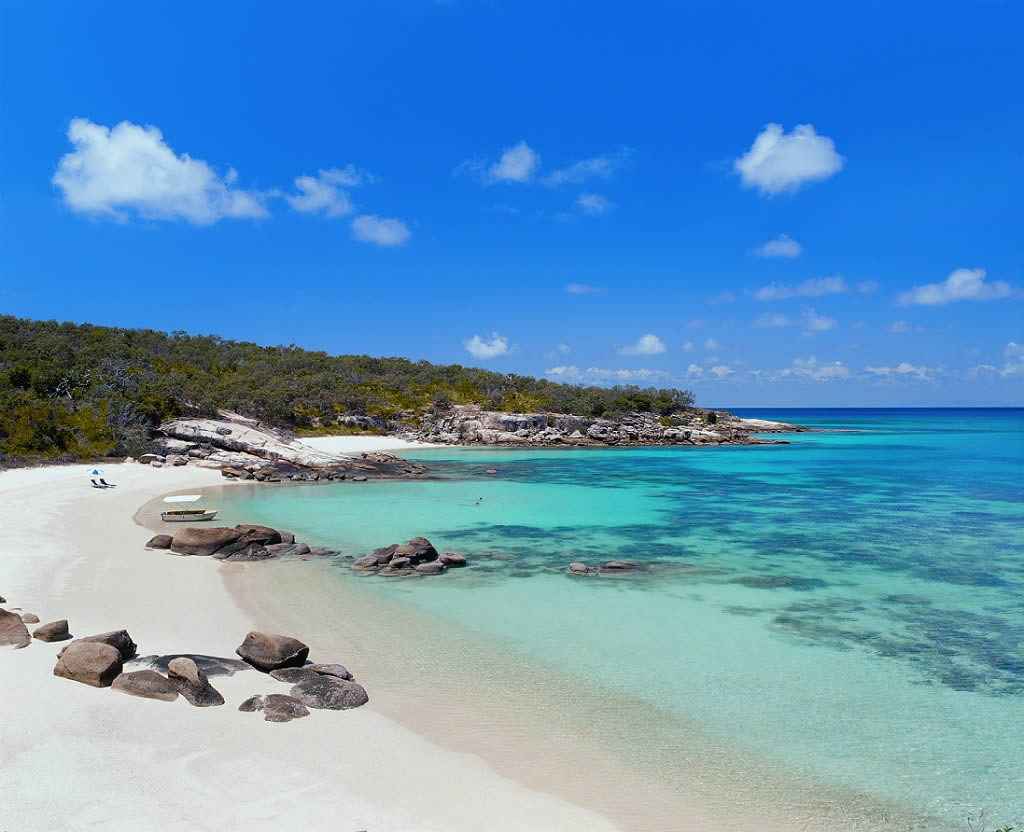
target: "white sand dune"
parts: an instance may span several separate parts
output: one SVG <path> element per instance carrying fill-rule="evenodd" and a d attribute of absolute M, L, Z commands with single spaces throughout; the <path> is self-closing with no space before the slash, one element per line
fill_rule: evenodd
<path fill-rule="evenodd" d="M 0 648 L 0 829 L 16 832 L 61 832 L 65 830 L 244 830 L 319 829 L 387 831 L 516 832 L 544 830 L 600 832 L 620 828 L 599 814 L 495 773 L 480 757 L 443 749 L 396 723 L 370 705 L 344 713 L 314 711 L 309 717 L 286 724 L 264 723 L 260 714 L 237 712 L 237 705 L 252 693 L 287 692 L 284 686 L 253 670 L 212 680 L 228 701 L 224 707 L 194 709 L 182 699 L 169 703 L 140 699 L 52 676 L 59 645 L 35 641 L 25 649 Z M 56 467 L 0 473 L 0 592 L 11 606 L 37 613 L 43 622 L 66 617 L 74 634 L 83 635 L 128 628 L 143 655 L 185 652 L 229 656 L 253 624 L 215 574 L 220 567 L 203 558 L 178 557 L 142 549 L 150 533 L 131 519 L 141 504 L 166 492 L 224 484 L 217 471 L 125 465 L 108 467 L 108 480 L 119 484 L 118 489 L 93 490 L 82 468 Z M 358 437 L 316 439 L 354 450 Z M 324 655 L 314 647 L 315 659 L 344 662 L 344 656 Z"/>

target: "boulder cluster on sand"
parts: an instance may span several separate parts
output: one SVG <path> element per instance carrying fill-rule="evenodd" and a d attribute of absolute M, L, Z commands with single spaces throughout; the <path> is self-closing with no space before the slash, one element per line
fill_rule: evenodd
<path fill-rule="evenodd" d="M 62 649 L 58 654 L 58 660 L 53 672 L 57 676 L 97 687 L 109 687 L 122 672 L 124 662 L 135 655 L 137 647 L 126 630 L 118 630 L 76 639 Z"/>
<path fill-rule="evenodd" d="M 257 670 L 274 682 L 291 685 L 289 693 L 255 694 L 240 704 L 238 711 L 263 712 L 266 722 L 285 722 L 310 715 L 309 709 L 345 710 L 362 706 L 368 702 L 367 692 L 342 664 L 308 662 L 309 647 L 297 639 L 283 635 L 254 631 L 248 633 L 236 652 L 242 660 L 192 654 L 138 657 L 136 644 L 126 629 L 73 639 L 58 652 L 52 675 L 94 687 L 106 688 L 141 698 L 172 702 L 181 697 L 194 707 L 215 707 L 225 704 L 225 699 L 210 681 L 209 675 L 230 675 L 239 670 Z M 0 608 L 0 644 L 22 649 L 32 643 L 23 616 L 12 610 Z M 66 619 L 41 626 L 34 634 L 39 641 L 57 641 L 71 638 Z M 165 668 L 166 675 L 156 668 Z"/>
<path fill-rule="evenodd" d="M 31 640 L 27 629 L 20 615 L 15 612 L 0 609 L 0 645 L 8 645 L 17 648 L 27 647 Z"/>
<path fill-rule="evenodd" d="M 217 419 L 181 418 L 166 422 L 157 429 L 160 452 L 143 454 L 136 459 L 138 463 L 160 468 L 187 465 L 219 469 L 225 478 L 270 483 L 288 481 L 315 482 L 365 481 L 369 478 L 408 478 L 422 476 L 426 470 L 424 466 L 387 453 L 367 452 L 357 457 L 314 450 L 297 439 L 258 421 L 226 411 L 220 411 Z"/>
<path fill-rule="evenodd" d="M 34 624 L 40 621 L 39 617 L 31 613 L 20 614 L 15 611 L 0 608 L 0 645 L 12 646 L 17 649 L 25 647 L 30 644 L 33 637 L 43 642 L 55 642 L 70 639 L 67 620 L 61 620 L 45 623 L 33 630 L 31 634 L 25 624 Z M 0 596 L 0 603 L 7 603 L 4 598 Z"/>
<path fill-rule="evenodd" d="M 174 535 L 156 534 L 146 544 L 147 549 L 166 550 L 179 555 L 207 556 L 230 562 L 258 561 L 288 556 L 314 556 L 325 557 L 337 555 L 337 551 L 296 542 L 294 534 L 260 525 L 243 524 L 232 527 L 185 527 L 175 531 Z"/>
<path fill-rule="evenodd" d="M 362 706 L 369 701 L 365 690 L 341 664 L 306 664 L 309 652 L 308 646 L 289 636 L 252 631 L 248 634 L 236 652 L 244 661 L 278 681 L 293 685 L 289 694 L 254 695 L 240 705 L 238 710 L 249 712 L 263 711 L 265 722 L 286 722 L 309 714 L 308 708 L 334 710 L 344 710 Z"/>
<path fill-rule="evenodd" d="M 464 555 L 453 552 L 439 552 L 425 537 L 415 537 L 404 544 L 394 544 L 376 549 L 372 552 L 353 561 L 351 569 L 376 572 L 382 575 L 424 575 L 439 574 L 452 567 L 464 567 L 467 562 Z"/>

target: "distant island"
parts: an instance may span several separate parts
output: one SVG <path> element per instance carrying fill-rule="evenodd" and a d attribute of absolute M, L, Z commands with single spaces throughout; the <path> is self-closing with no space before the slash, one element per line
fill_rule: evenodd
<path fill-rule="evenodd" d="M 801 430 L 795 425 L 740 419 L 726 412 L 696 407 L 692 392 L 674 388 L 581 386 L 454 365 L 354 355 L 334 356 L 289 345 L 270 347 L 206 336 L 1 317 L 0 322 L 0 466 L 162 454 L 180 447 L 198 421 L 227 417 L 263 434 L 256 447 L 296 437 L 334 435 L 395 435 L 409 440 L 449 444 L 546 445 L 752 444 L 764 441 L 751 434 Z M 252 451 L 229 448 L 215 429 L 204 443 L 191 442 L 191 450 Z"/>

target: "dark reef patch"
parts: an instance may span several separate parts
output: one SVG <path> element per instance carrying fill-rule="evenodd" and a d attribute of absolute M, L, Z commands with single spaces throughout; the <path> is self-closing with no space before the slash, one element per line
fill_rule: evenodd
<path fill-rule="evenodd" d="M 761 576 L 743 576 L 730 579 L 727 583 L 740 584 L 751 588 L 764 589 L 787 588 L 804 591 L 826 587 L 826 582 L 820 579 L 786 575 L 763 575 Z"/>

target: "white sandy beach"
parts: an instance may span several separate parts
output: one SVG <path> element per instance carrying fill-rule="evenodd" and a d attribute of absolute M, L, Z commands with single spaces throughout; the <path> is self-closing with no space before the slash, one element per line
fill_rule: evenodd
<path fill-rule="evenodd" d="M 318 437 L 301 437 L 299 441 L 316 450 L 334 453 L 353 455 L 364 452 L 379 451 L 399 452 L 408 450 L 443 447 L 435 443 L 415 442 L 389 436 L 322 436 Z"/>
<path fill-rule="evenodd" d="M 287 692 L 283 685 L 253 670 L 211 680 L 227 700 L 226 706 L 200 709 L 181 699 L 173 703 L 141 699 L 55 677 L 51 673 L 61 645 L 34 641 L 25 649 L 0 648 L 3 705 L 0 727 L 0 828 L 14 832 L 55 832 L 84 829 L 231 829 L 445 830 L 467 832 L 518 830 L 609 830 L 621 828 L 599 814 L 495 773 L 480 757 L 442 749 L 375 710 L 373 689 L 369 706 L 349 712 L 313 711 L 309 717 L 286 724 L 265 723 L 260 714 L 237 712 L 237 705 L 253 693 Z M 131 519 L 142 503 L 168 492 L 223 484 L 219 472 L 188 467 L 157 469 L 132 464 L 107 467 L 107 477 L 118 489 L 91 489 L 83 466 L 19 470 L 0 474 L 0 521 L 5 533 L 0 549 L 0 591 L 9 607 L 37 613 L 43 622 L 66 617 L 75 636 L 128 628 L 142 655 L 187 652 L 230 657 L 253 623 L 236 604 L 211 561 L 143 550 L 150 533 Z M 346 657 L 310 640 L 314 660 L 345 662 Z"/>

